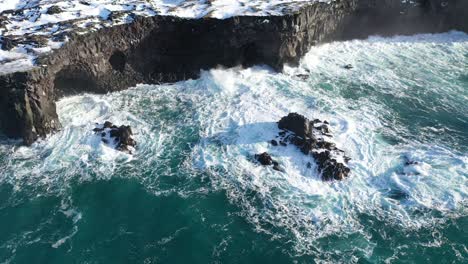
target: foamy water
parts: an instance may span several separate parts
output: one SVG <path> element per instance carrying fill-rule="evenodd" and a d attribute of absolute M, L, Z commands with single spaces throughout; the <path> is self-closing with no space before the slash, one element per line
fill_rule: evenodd
<path fill-rule="evenodd" d="M 407 255 L 418 263 L 416 253 L 435 247 L 441 250 L 422 254 L 432 261 L 445 254 L 456 262 L 464 262 L 468 253 L 466 246 L 445 229 L 466 223 L 468 188 L 468 148 L 468 35 L 452 31 L 445 34 L 387 38 L 373 37 L 365 41 L 334 43 L 312 48 L 299 67 L 287 68 L 283 74 L 274 73 L 265 67 L 218 69 L 202 72 L 200 79 L 181 82 L 171 85 L 141 85 L 123 92 L 106 95 L 84 95 L 67 98 L 58 102 L 59 116 L 64 127 L 62 131 L 28 148 L 9 144 L 0 145 L 1 184 L 11 186 L 16 193 L 26 192 L 33 199 L 37 196 L 61 197 L 60 212 L 70 219 L 70 227 L 50 243 L 53 248 L 75 250 L 68 243 L 74 240 L 87 216 L 74 201 L 74 189 L 104 180 L 129 179 L 142 185 L 145 192 L 157 197 L 179 197 L 189 200 L 221 193 L 236 210 L 219 208 L 205 211 L 195 203 L 191 210 L 204 212 L 200 219 L 218 224 L 210 214 L 235 215 L 248 223 L 248 230 L 278 243 L 291 259 L 303 257 L 307 260 L 350 261 L 365 259 L 371 262 L 391 262 Z M 336 144 L 350 156 L 351 177 L 341 182 L 322 182 L 314 167 L 308 168 L 307 164 L 314 161 L 294 147 L 274 147 L 267 143 L 279 133 L 276 122 L 290 112 L 298 112 L 310 118 L 326 119 L 330 122 Z M 118 152 L 101 143 L 91 130 L 105 120 L 133 126 L 138 144 L 136 154 L 132 156 Z M 269 152 L 287 172 L 278 172 L 252 162 L 253 154 Z M 238 231 L 232 227 L 216 252 L 229 252 Z M 163 241 L 169 241 L 184 231 L 174 230 L 173 235 Z M 223 224 L 233 227 L 233 220 Z M 343 67 L 349 64 L 354 67 L 350 70 Z M 405 166 L 408 161 L 418 163 Z"/>

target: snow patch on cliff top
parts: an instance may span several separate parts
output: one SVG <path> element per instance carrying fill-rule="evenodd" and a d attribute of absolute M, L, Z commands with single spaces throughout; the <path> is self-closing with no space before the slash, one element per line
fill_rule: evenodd
<path fill-rule="evenodd" d="M 198 18 L 208 16 L 222 19 L 233 16 L 246 15 L 262 16 L 271 15 L 280 15 L 284 13 L 301 7 L 301 6 L 315 2 L 329 2 L 334 0 L 0 0 L 0 12 L 7 10 L 17 10 L 22 8 L 31 9 L 46 9 L 53 5 L 64 7 L 66 12 L 82 11 L 82 15 L 91 16 L 104 9 L 113 10 L 127 10 L 132 7 L 136 7 L 136 11 L 142 11 L 146 9 L 150 9 L 156 14 L 177 16 L 191 18 Z M 86 11 L 91 11 L 91 13 L 86 13 Z"/>
<path fill-rule="evenodd" d="M 296 11 L 303 6 L 316 2 L 329 2 L 334 0 L 0 0 L 0 74 L 4 74 L 19 71 L 25 71 L 34 67 L 37 56 L 51 51 L 62 46 L 68 39 L 67 35 L 71 32 L 81 34 L 105 27 L 132 22 L 136 16 L 148 16 L 163 15 L 190 18 L 197 18 L 210 17 L 222 19 L 240 15 L 257 16 L 279 15 Z"/>

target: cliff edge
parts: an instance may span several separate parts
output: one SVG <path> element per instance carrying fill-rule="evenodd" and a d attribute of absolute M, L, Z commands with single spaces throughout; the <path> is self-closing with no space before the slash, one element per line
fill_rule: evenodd
<path fill-rule="evenodd" d="M 95 93 L 105 93 L 125 89 L 140 83 L 174 82 L 197 77 L 201 70 L 221 66 L 230 67 L 238 65 L 250 66 L 257 64 L 265 64 L 280 72 L 285 64 L 297 64 L 310 46 L 325 42 L 366 37 L 374 34 L 385 35 L 441 32 L 451 30 L 468 31 L 468 0 L 417 0 L 413 1 L 399 0 L 336 0 L 332 1 L 303 1 L 293 8 L 281 5 L 283 13 L 266 13 L 218 18 L 208 14 L 217 14 L 212 10 L 200 17 L 190 18 L 177 17 L 170 14 L 162 16 L 157 13 L 129 8 L 118 11 L 110 11 L 98 20 L 73 20 L 43 24 L 39 29 L 57 29 L 48 35 L 29 32 L 22 35 L 2 33 L 2 50 L 25 48 L 27 56 L 33 56 L 32 63 L 24 67 L 7 67 L 16 61 L 7 60 L 0 69 L 0 131 L 10 137 L 23 139 L 25 144 L 31 144 L 37 139 L 60 129 L 55 103 L 61 97 L 84 92 Z M 4 11 L 0 16 L 12 20 L 15 16 L 27 13 L 27 7 L 23 7 L 23 11 Z M 77 23 L 94 29 L 85 31 Z"/>

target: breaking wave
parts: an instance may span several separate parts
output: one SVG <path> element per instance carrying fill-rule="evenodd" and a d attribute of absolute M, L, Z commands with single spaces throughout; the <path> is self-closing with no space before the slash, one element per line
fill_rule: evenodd
<path fill-rule="evenodd" d="M 467 217 L 468 135 L 468 71 L 468 35 L 456 31 L 444 34 L 387 38 L 373 37 L 366 40 L 333 43 L 312 48 L 298 67 L 287 67 L 283 73 L 274 73 L 266 67 L 219 69 L 202 72 L 201 78 L 169 85 L 141 85 L 126 91 L 105 95 L 83 95 L 66 98 L 57 103 L 63 131 L 29 147 L 21 147 L 12 142 L 0 145 L 0 183 L 12 185 L 16 191 L 26 191 L 33 195 L 55 195 L 69 197 L 69 191 L 74 185 L 101 179 L 126 178 L 137 179 L 152 195 L 176 194 L 188 198 L 194 193 L 224 192 L 231 203 L 241 208 L 241 214 L 256 232 L 264 233 L 292 248 L 290 254 L 295 256 L 314 255 L 317 261 L 321 259 L 347 261 L 358 253 L 372 261 L 391 261 L 415 248 L 448 245 L 448 251 L 459 261 L 466 261 L 466 247 L 443 234 L 444 223 Z M 268 143 L 278 132 L 276 121 L 291 112 L 298 112 L 310 118 L 324 119 L 330 122 L 335 142 L 350 158 L 351 177 L 341 182 L 322 182 L 314 169 L 306 165 L 313 160 L 294 147 L 273 147 Z M 136 130 L 137 152 L 133 157 L 104 146 L 92 130 L 96 124 L 106 120 L 119 124 L 129 124 Z M 269 152 L 285 169 L 285 173 L 259 166 L 251 161 L 253 154 Z M 59 247 L 79 230 L 69 229 L 62 240 L 53 241 L 52 246 Z M 184 184 L 168 184 L 166 177 L 185 177 Z M 82 218 L 78 207 L 69 213 L 76 223 Z M 418 239 L 421 245 L 412 245 L 414 239 Z M 381 252 L 386 245 L 390 252 Z M 421 230 L 430 234 L 426 237 Z"/>

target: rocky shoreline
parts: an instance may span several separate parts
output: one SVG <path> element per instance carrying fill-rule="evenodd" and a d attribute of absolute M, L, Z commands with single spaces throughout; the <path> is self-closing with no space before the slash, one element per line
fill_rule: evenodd
<path fill-rule="evenodd" d="M 117 126 L 112 123 L 106 120 L 102 125 L 97 124 L 97 127 L 92 130 L 96 135 L 100 136 L 103 143 L 112 147 L 119 151 L 129 154 L 133 154 L 133 150 L 134 151 L 137 144 L 133 137 L 133 132 L 130 126 L 123 125 Z"/>
<path fill-rule="evenodd" d="M 0 75 L 0 131 L 11 138 L 22 138 L 25 144 L 31 144 L 36 140 L 60 129 L 55 103 L 61 97 L 84 92 L 95 93 L 104 93 L 122 90 L 140 83 L 152 83 L 173 82 L 197 77 L 202 69 L 208 69 L 219 66 L 227 67 L 265 64 L 280 72 L 285 64 L 297 64 L 310 46 L 331 41 L 366 37 L 373 34 L 387 35 L 442 32 L 453 29 L 468 32 L 468 1 L 460 0 L 443 1 L 435 0 L 402 1 L 398 0 L 377 1 L 367 0 L 337 0 L 330 3 L 315 2 L 303 7 L 298 11 L 280 16 L 242 16 L 225 19 L 208 18 L 190 19 L 167 16 L 138 16 L 130 23 L 104 28 L 84 34 L 68 33 L 69 40 L 60 48 L 38 58 L 35 66 L 31 69 Z"/>
<path fill-rule="evenodd" d="M 310 120 L 302 115 L 295 113 L 290 113 L 278 122 L 278 128 L 281 130 L 276 138 L 270 141 L 272 146 L 286 146 L 289 144 L 296 146 L 305 155 L 310 155 L 315 161 L 318 173 L 324 181 L 341 180 L 345 179 L 350 174 L 350 169 L 347 164 L 350 158 L 346 156 L 344 151 L 338 148 L 331 140 L 333 136 L 330 129 L 329 122 L 316 119 Z M 273 169 L 279 171 L 284 171 L 276 161 L 267 153 L 265 152 L 254 156 L 257 161 L 262 165 L 267 166 L 273 165 Z M 312 164 L 308 163 L 308 167 L 311 168 Z"/>

